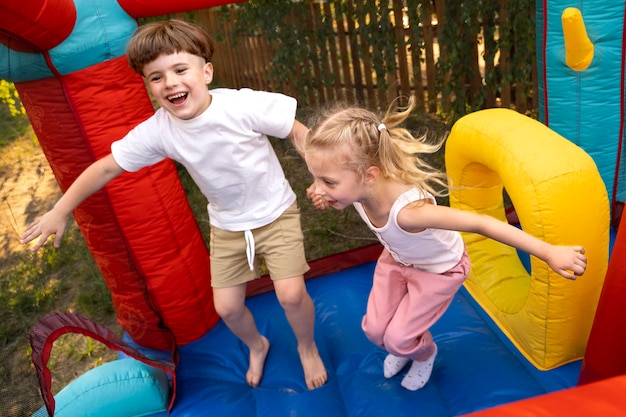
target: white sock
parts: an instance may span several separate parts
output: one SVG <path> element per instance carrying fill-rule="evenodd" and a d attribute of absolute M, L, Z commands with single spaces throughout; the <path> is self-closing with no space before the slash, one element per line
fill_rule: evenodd
<path fill-rule="evenodd" d="M 400 372 L 409 361 L 409 358 L 402 357 L 398 357 L 391 354 L 388 354 L 384 361 L 384 374 L 385 378 L 391 378 Z"/>
<path fill-rule="evenodd" d="M 401 382 L 401 386 L 411 391 L 415 391 L 424 387 L 430 378 L 437 353 L 437 348 L 435 344 L 435 350 L 431 356 L 425 361 L 418 361 L 414 360 L 409 370 Z"/>

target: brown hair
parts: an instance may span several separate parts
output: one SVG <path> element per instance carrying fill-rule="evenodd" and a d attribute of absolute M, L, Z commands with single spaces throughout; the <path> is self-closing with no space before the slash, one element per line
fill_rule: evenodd
<path fill-rule="evenodd" d="M 178 52 L 185 52 L 202 57 L 206 62 L 210 62 L 215 49 L 213 40 L 208 33 L 198 26 L 176 19 L 166 21 L 150 23 L 140 26 L 135 32 L 126 48 L 126 52 L 130 67 L 136 72 L 143 76 L 143 69 L 145 65 L 156 60 L 161 54 L 172 54 Z"/>

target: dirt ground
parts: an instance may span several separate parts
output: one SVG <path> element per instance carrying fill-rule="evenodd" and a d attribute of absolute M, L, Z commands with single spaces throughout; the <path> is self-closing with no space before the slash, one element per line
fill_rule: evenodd
<path fill-rule="evenodd" d="M 6 146 L 0 154 L 0 200 L 2 204 L 1 210 L 0 235 L 0 258 L 6 260 L 17 254 L 23 253 L 28 248 L 19 243 L 19 236 L 24 230 L 27 224 L 33 220 L 38 215 L 48 210 L 61 195 L 59 187 L 38 144 L 33 140 L 26 138 L 17 140 Z"/>
<path fill-rule="evenodd" d="M 52 207 L 61 194 L 60 189 L 38 143 L 31 133 L 2 146 L 0 154 L 0 268 L 6 271 L 18 265 L 28 263 L 30 254 L 28 246 L 20 244 L 19 237 L 29 223 Z M 28 334 L 21 334 L 14 340 L 2 340 L 0 375 L 0 417 L 28 416 L 43 404 L 40 394 L 35 371 L 30 359 L 30 350 L 27 339 Z M 53 392 L 56 392 L 79 375 L 99 364 L 114 359 L 117 354 L 97 342 L 95 348 L 90 338 L 76 335 L 65 335 L 55 341 L 49 364 L 53 377 Z M 57 301 L 55 308 L 64 311 L 71 311 L 76 290 L 72 288 Z M 37 310 L 21 318 L 25 322 L 35 321 L 44 316 L 49 311 Z M 119 332 L 114 314 L 102 324 Z M 10 283 L 2 287 L 8 287 L 10 292 Z"/>
<path fill-rule="evenodd" d="M 60 194 L 60 190 L 37 143 L 26 136 L 16 140 L 3 147 L 0 156 L 0 268 L 6 268 L 22 261 L 28 248 L 19 243 L 19 236 L 34 216 L 47 208 Z M 1 403 L 0 416 L 12 417 L 36 407 L 40 401 L 35 374 L 30 372 L 32 368 L 27 359 L 25 337 L 14 341 L 7 341 L 8 346 L 3 351 L 3 369 L 11 383 L 0 388 Z"/>

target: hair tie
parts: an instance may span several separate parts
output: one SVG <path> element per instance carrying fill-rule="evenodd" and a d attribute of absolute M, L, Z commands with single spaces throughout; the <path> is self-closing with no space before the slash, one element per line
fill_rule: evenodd
<path fill-rule="evenodd" d="M 382 130 L 386 129 L 386 125 L 384 123 L 380 123 L 377 128 L 378 128 L 379 132 L 382 132 Z"/>

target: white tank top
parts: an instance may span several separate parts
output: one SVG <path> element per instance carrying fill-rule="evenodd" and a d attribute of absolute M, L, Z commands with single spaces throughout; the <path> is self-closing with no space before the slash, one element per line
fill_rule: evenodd
<path fill-rule="evenodd" d="M 459 232 L 439 229 L 426 229 L 417 233 L 407 232 L 398 225 L 397 218 L 399 211 L 410 203 L 424 199 L 429 199 L 436 205 L 436 200 L 431 194 L 423 192 L 414 187 L 399 196 L 391 208 L 387 222 L 383 227 L 378 228 L 372 224 L 360 203 L 353 204 L 357 211 L 365 222 L 396 261 L 403 265 L 434 273 L 442 273 L 454 267 L 460 260 L 463 254 L 465 245 Z"/>

